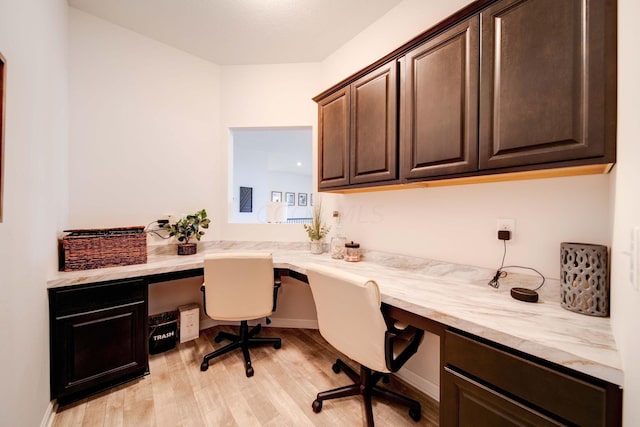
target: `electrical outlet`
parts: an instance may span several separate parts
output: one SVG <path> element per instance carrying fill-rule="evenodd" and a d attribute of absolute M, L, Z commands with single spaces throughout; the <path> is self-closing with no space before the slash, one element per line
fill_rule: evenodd
<path fill-rule="evenodd" d="M 499 218 L 496 223 L 497 229 L 497 231 L 510 231 L 512 236 L 515 231 L 515 220 L 511 218 Z"/>

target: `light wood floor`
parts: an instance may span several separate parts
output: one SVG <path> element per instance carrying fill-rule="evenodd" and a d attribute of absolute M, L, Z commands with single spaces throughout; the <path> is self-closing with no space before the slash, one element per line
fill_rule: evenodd
<path fill-rule="evenodd" d="M 324 402 L 322 411 L 316 415 L 310 406 L 318 392 L 349 384 L 350 380 L 344 373 L 335 374 L 330 367 L 339 355 L 315 330 L 298 329 L 263 328 L 259 336 L 278 336 L 282 338 L 282 348 L 277 350 L 270 346 L 252 348 L 251 353 L 255 375 L 249 379 L 245 375 L 241 351 L 235 351 L 211 361 L 208 371 L 202 373 L 199 368 L 203 355 L 227 343 L 212 344 L 215 335 L 220 329 L 235 332 L 234 328 L 219 326 L 202 332 L 199 339 L 178 345 L 176 349 L 150 357 L 151 374 L 141 379 L 115 388 L 58 410 L 52 426 L 243 426 L 364 426 L 364 415 L 361 398 L 351 397 Z M 392 377 L 388 387 L 420 401 L 422 406 L 422 419 L 417 424 L 408 415 L 408 409 L 374 398 L 374 417 L 377 426 L 438 426 L 438 403 Z"/>

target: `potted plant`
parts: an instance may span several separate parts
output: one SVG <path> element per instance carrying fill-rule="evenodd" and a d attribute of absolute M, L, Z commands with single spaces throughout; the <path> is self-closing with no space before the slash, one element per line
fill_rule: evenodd
<path fill-rule="evenodd" d="M 177 248 L 178 255 L 191 255 L 197 253 L 197 243 L 189 243 L 189 240 L 194 236 L 198 242 L 205 233 L 199 229 L 201 228 L 208 229 L 211 220 L 207 218 L 207 214 L 205 208 L 183 218 L 172 224 L 170 223 L 165 224 L 163 228 L 169 232 L 170 237 L 176 236 L 179 242 Z"/>
<path fill-rule="evenodd" d="M 319 254 L 323 253 L 323 239 L 330 232 L 330 227 L 323 223 L 322 218 L 322 205 L 319 199 L 313 207 L 313 212 L 311 224 L 304 224 L 304 228 L 308 235 L 310 240 L 310 251 L 314 254 Z"/>

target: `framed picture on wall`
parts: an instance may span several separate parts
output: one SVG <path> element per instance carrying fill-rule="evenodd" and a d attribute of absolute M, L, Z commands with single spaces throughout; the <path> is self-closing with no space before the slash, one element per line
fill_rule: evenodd
<path fill-rule="evenodd" d="M 239 187 L 240 191 L 239 198 L 239 212 L 244 213 L 248 213 L 252 212 L 252 187 Z"/>
<path fill-rule="evenodd" d="M 298 205 L 301 206 L 307 206 L 307 193 L 298 193 Z"/>
<path fill-rule="evenodd" d="M 295 206 L 295 193 L 291 192 L 286 192 L 285 195 L 285 200 L 288 206 Z"/>
<path fill-rule="evenodd" d="M 282 192 L 278 191 L 272 191 L 271 194 L 271 202 L 281 202 L 282 200 Z"/>

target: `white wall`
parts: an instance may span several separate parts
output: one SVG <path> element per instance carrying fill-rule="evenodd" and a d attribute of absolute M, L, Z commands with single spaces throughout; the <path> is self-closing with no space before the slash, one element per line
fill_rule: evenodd
<path fill-rule="evenodd" d="M 0 225 L 0 338 L 1 345 L 0 358 L 2 385 L 0 392 L 0 426 L 39 426 L 45 415 L 49 401 L 49 357 L 48 308 L 46 282 L 47 275 L 57 268 L 57 230 L 66 226 L 67 191 L 66 187 L 68 118 L 67 112 L 67 7 L 65 0 L 0 1 L 0 50 L 6 58 L 6 95 L 4 181 L 4 220 Z"/>
<path fill-rule="evenodd" d="M 215 182 L 221 163 L 219 152 L 220 71 L 218 66 L 75 9 L 69 8 L 69 62 L 70 76 L 69 99 L 70 110 L 69 207 L 69 223 L 72 228 L 145 225 L 164 214 L 186 214 L 205 208 L 210 212 L 225 195 L 217 193 Z M 215 222 L 206 237 L 214 236 L 219 229 Z"/>
<path fill-rule="evenodd" d="M 634 0 L 618 0 L 619 31 L 618 36 L 618 134 L 617 141 L 618 147 L 616 171 L 614 204 L 615 208 L 611 274 L 612 294 L 611 315 L 617 344 L 621 355 L 624 372 L 624 383 L 623 422 L 626 427 L 640 425 L 640 367 L 637 363 L 640 359 L 640 341 L 638 332 L 640 328 L 640 291 L 632 288 L 629 278 L 630 258 L 624 252 L 629 251 L 631 228 L 640 226 L 640 198 L 638 188 L 640 181 L 640 108 L 638 101 L 640 97 L 640 59 L 638 55 L 638 31 L 637 24 L 640 17 L 640 4 Z"/>

